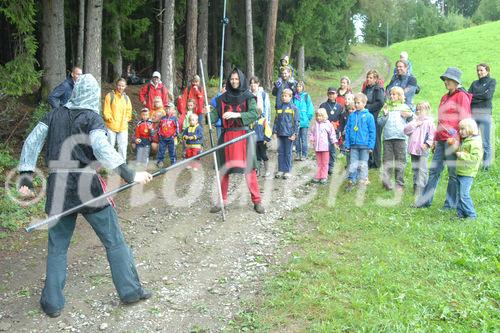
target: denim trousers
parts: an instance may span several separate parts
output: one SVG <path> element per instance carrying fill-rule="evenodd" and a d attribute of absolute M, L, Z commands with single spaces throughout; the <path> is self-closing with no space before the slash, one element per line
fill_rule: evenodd
<path fill-rule="evenodd" d="M 309 128 L 305 127 L 299 129 L 299 133 L 296 142 L 295 140 L 296 153 L 297 157 L 307 157 L 308 153 L 308 132 Z"/>
<path fill-rule="evenodd" d="M 368 169 L 369 149 L 365 148 L 350 148 L 350 155 L 348 179 L 355 184 L 359 180 L 368 180 Z"/>
<path fill-rule="evenodd" d="M 452 146 L 448 145 L 447 141 L 437 141 L 436 144 L 432 161 L 430 167 L 428 181 L 423 192 L 416 202 L 416 206 L 421 207 L 429 207 L 432 203 L 436 189 L 440 179 L 441 173 L 446 165 L 448 169 L 448 182 L 444 207 L 446 209 L 456 209 L 458 198 L 458 188 L 456 170 L 456 157 L 455 150 Z"/>
<path fill-rule="evenodd" d="M 473 114 L 472 117 L 476 122 L 481 132 L 481 138 L 482 138 L 484 154 L 483 155 L 483 167 L 490 167 L 491 165 L 492 153 L 491 140 L 492 118 L 492 114 Z"/>
<path fill-rule="evenodd" d="M 292 166 L 292 147 L 293 141 L 290 140 L 288 136 L 278 136 L 278 171 L 287 173 L 291 172 Z"/>
<path fill-rule="evenodd" d="M 157 159 L 158 162 L 163 162 L 167 148 L 168 148 L 169 156 L 171 164 L 172 165 L 176 163 L 176 153 L 175 149 L 174 138 L 172 137 L 166 138 L 160 137 L 159 140 L 159 149 Z"/>
<path fill-rule="evenodd" d="M 95 232 L 106 249 L 107 258 L 111 270 L 112 280 L 120 298 L 123 301 L 131 300 L 141 296 L 142 290 L 132 253 L 125 241 L 119 225 L 115 209 L 111 205 L 97 212 L 83 215 Z M 65 301 L 63 290 L 65 286 L 67 271 L 67 253 L 75 226 L 78 213 L 75 213 L 64 217 L 55 225 L 48 230 L 48 249 L 45 284 L 40 301 L 42 309 L 48 314 L 60 311 L 64 307 Z"/>
<path fill-rule="evenodd" d="M 457 213 L 459 217 L 464 218 L 470 218 L 474 219 L 477 217 L 470 193 L 470 190 L 472 186 L 474 178 L 467 176 L 457 176 L 458 186 L 458 192 L 459 198 L 457 206 Z"/>

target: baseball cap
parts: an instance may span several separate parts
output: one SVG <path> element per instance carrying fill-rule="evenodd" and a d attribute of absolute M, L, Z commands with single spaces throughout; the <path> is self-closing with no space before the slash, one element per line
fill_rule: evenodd
<path fill-rule="evenodd" d="M 331 87 L 329 87 L 328 90 L 328 94 L 333 93 L 337 93 L 337 90 L 335 88 Z"/>
<path fill-rule="evenodd" d="M 154 71 L 152 75 L 152 77 L 157 77 L 161 79 L 161 75 L 158 71 Z"/>

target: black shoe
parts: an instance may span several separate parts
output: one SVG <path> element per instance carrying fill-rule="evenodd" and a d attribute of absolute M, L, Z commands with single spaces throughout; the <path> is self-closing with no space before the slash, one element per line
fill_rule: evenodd
<path fill-rule="evenodd" d="M 222 210 L 221 206 L 217 205 L 216 205 L 212 207 L 211 207 L 209 212 L 212 213 L 216 213 L 221 211 Z"/>
<path fill-rule="evenodd" d="M 61 315 L 61 311 L 57 311 L 52 313 L 47 313 L 46 315 L 51 318 L 56 318 L 60 316 Z"/>
<path fill-rule="evenodd" d="M 136 303 L 142 300 L 145 300 L 151 298 L 152 294 L 151 290 L 143 289 L 141 291 L 141 295 L 135 298 L 128 300 L 122 300 L 122 303 L 126 305 L 128 305 Z"/>
<path fill-rule="evenodd" d="M 329 169 L 328 171 L 328 175 L 332 175 L 333 173 L 333 169 Z"/>
<path fill-rule="evenodd" d="M 264 214 L 266 212 L 264 208 L 260 203 L 256 203 L 255 205 L 254 203 L 254 209 L 257 213 L 262 214 Z"/>

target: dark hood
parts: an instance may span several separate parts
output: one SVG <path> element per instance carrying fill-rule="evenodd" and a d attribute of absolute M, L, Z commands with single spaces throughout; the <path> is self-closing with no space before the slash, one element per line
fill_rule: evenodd
<path fill-rule="evenodd" d="M 226 92 L 222 95 L 222 99 L 227 103 L 232 104 L 239 104 L 245 100 L 250 98 L 254 98 L 254 95 L 249 91 L 248 87 L 248 83 L 245 75 L 239 68 L 234 68 L 231 72 L 227 79 L 226 84 Z M 235 89 L 231 86 L 230 79 L 232 73 L 234 73 L 235 71 L 238 75 L 240 80 L 240 86 Z"/>

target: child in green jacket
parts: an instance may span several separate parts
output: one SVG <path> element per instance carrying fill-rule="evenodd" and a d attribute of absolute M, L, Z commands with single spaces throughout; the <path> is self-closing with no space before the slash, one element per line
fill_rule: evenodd
<path fill-rule="evenodd" d="M 457 213 L 460 218 L 469 218 L 474 219 L 477 217 L 472 200 L 470 196 L 470 191 L 474 178 L 477 174 L 483 155 L 482 139 L 479 135 L 477 123 L 471 118 L 460 120 L 459 127 L 459 131 L 462 141 L 460 148 L 456 153 L 457 159 L 457 165 L 456 170 L 458 181 L 458 190 L 459 200 L 457 206 Z"/>

